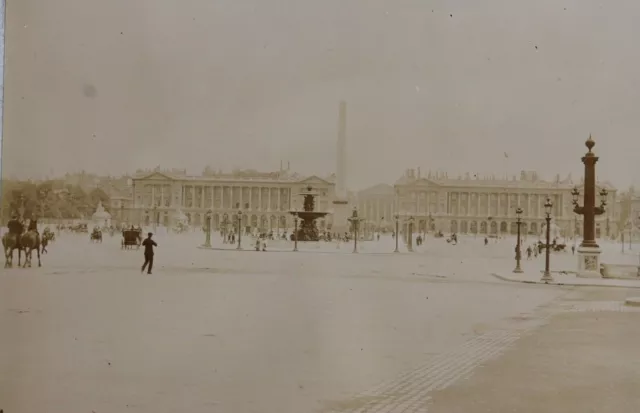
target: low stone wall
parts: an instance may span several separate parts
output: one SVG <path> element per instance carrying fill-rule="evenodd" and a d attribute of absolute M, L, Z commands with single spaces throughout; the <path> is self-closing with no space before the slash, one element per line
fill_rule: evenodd
<path fill-rule="evenodd" d="M 638 275 L 639 273 L 638 265 L 620 264 L 606 264 L 602 263 L 600 271 L 603 277 L 603 278 L 620 279 L 640 279 Z"/>

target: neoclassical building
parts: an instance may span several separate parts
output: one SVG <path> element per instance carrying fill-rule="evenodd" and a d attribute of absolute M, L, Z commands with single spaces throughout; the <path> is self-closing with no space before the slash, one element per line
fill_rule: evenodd
<path fill-rule="evenodd" d="M 316 203 L 316 211 L 330 211 L 330 205 L 335 196 L 335 175 L 323 179 L 317 176 L 304 177 L 286 170 L 264 173 L 251 170 L 238 170 L 231 173 L 215 172 L 208 167 L 203 174 L 198 176 L 190 176 L 183 170 L 156 170 L 141 171 L 132 179 L 134 220 L 146 226 L 154 224 L 172 227 L 182 214 L 186 215 L 191 225 L 197 227 L 204 225 L 206 211 L 212 210 L 212 226 L 216 231 L 223 227 L 236 228 L 238 211 L 241 211 L 243 229 L 272 230 L 276 232 L 293 227 L 292 215 L 288 211 L 302 208 L 302 198 L 299 194 L 310 185 L 317 194 Z M 329 214 L 326 219 L 317 221 L 319 228 L 331 228 L 333 218 Z"/>
<path fill-rule="evenodd" d="M 394 226 L 394 215 L 397 210 L 404 219 L 410 216 L 414 218 L 414 228 L 416 232 L 439 231 L 446 233 L 480 234 L 495 235 L 517 233 L 515 208 L 522 207 L 522 232 L 530 234 L 540 234 L 544 223 L 544 203 L 548 196 L 553 202 L 552 218 L 566 236 L 582 233 L 582 217 L 573 213 L 571 190 L 577 186 L 583 194 L 582 182 L 574 183 L 570 176 L 562 180 L 558 177 L 552 181 L 541 180 L 535 172 L 522 171 L 519 180 L 515 177 L 509 180 L 467 175 L 451 179 L 444 173 L 421 175 L 419 170 L 410 169 L 392 186 L 378 185 L 358 193 L 357 204 L 361 215 L 368 221 L 387 228 Z M 608 236 L 616 232 L 614 215 L 616 202 L 616 190 L 609 182 L 598 182 L 597 189 L 606 188 L 608 192 L 608 208 L 605 214 L 596 218 L 596 231 L 598 237 Z"/>

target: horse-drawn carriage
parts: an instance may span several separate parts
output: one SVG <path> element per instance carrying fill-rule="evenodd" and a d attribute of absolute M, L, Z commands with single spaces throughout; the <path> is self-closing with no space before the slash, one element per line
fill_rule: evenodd
<path fill-rule="evenodd" d="M 87 224 L 78 224 L 74 226 L 69 227 L 72 232 L 79 233 L 86 233 L 88 232 L 88 228 Z"/>
<path fill-rule="evenodd" d="M 554 242 L 555 243 L 550 244 L 551 251 L 556 252 L 562 252 L 566 251 L 566 244 L 562 244 Z M 539 241 L 537 246 L 538 248 L 538 252 L 541 253 L 546 247 L 546 243 L 541 243 L 543 242 Z"/>
<path fill-rule="evenodd" d="M 122 233 L 123 236 L 121 245 L 123 249 L 131 249 L 135 246 L 138 250 L 142 242 L 142 229 L 130 229 L 128 230 L 123 230 Z"/>
<path fill-rule="evenodd" d="M 96 242 L 102 243 L 102 232 L 100 228 L 99 227 L 95 227 L 92 231 L 91 235 L 90 236 L 90 240 L 95 243 Z"/>

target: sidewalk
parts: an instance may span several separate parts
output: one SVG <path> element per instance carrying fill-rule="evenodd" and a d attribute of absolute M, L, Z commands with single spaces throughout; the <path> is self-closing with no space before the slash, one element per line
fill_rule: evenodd
<path fill-rule="evenodd" d="M 548 283 L 541 282 L 542 272 L 535 272 L 531 271 L 520 274 L 506 271 L 504 272 L 490 274 L 496 278 L 503 281 L 533 284 L 543 284 L 569 286 L 583 286 L 606 287 L 631 288 L 640 288 L 640 279 L 636 280 L 616 279 L 592 278 L 582 278 L 578 277 L 574 274 L 568 273 L 560 273 L 552 272 L 553 281 Z"/>
<path fill-rule="evenodd" d="M 298 244 L 298 252 L 311 253 L 350 254 L 353 252 L 354 245 L 353 241 L 346 243 L 342 241 L 339 245 L 335 242 L 326 242 L 322 241 L 314 242 L 304 242 L 300 241 Z M 358 253 L 365 254 L 394 254 L 394 246 L 382 241 L 359 241 L 357 247 Z M 294 242 L 285 240 L 269 240 L 267 243 L 266 252 L 293 252 L 294 246 Z M 233 244 L 224 244 L 218 241 L 212 241 L 212 247 L 197 246 L 200 249 L 205 249 L 223 251 L 238 251 L 237 246 L 237 242 Z M 255 239 L 243 237 L 241 242 L 242 248 L 240 251 L 251 251 L 255 252 Z M 400 248 L 400 253 L 408 253 L 406 248 Z"/>
<path fill-rule="evenodd" d="M 428 405 L 428 413 L 472 412 L 476 413 L 503 412 L 532 413 L 583 413 L 640 412 L 640 362 L 637 357 L 637 344 L 640 340 L 640 326 L 637 312 L 575 312 L 556 315 L 549 323 L 516 342 L 512 349 L 502 356 L 477 369 L 467 380 L 461 380 L 446 389 L 433 393 Z"/>

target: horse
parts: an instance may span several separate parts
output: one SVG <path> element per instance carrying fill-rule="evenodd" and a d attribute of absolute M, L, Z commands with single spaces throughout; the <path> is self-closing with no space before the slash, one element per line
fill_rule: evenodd
<path fill-rule="evenodd" d="M 38 262 L 38 267 L 41 267 L 40 254 L 40 238 L 39 234 L 35 231 L 29 231 L 22 235 L 20 239 L 21 247 L 25 253 L 25 261 L 23 265 L 24 269 L 27 265 L 31 268 L 31 261 L 33 249 L 37 252 Z"/>
<path fill-rule="evenodd" d="M 6 233 L 2 238 L 2 243 L 4 248 L 5 256 L 5 268 L 12 268 L 13 252 L 16 248 L 18 251 L 18 266 L 20 266 L 21 256 L 21 250 L 18 246 L 18 239 L 19 235 L 11 233 Z"/>

